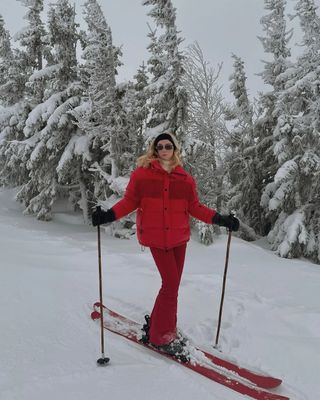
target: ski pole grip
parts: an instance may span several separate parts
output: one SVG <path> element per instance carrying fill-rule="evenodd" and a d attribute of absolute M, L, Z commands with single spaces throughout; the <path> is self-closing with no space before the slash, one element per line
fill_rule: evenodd
<path fill-rule="evenodd" d="M 229 213 L 230 218 L 231 217 L 235 217 L 235 212 L 231 211 Z M 232 234 L 232 229 L 228 228 L 227 227 L 227 232 L 231 234 Z"/>

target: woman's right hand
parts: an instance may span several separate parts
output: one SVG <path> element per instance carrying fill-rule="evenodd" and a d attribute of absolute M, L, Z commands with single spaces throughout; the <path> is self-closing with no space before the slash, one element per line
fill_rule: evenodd
<path fill-rule="evenodd" d="M 97 207 L 95 211 L 92 214 L 92 225 L 94 226 L 101 225 L 103 224 L 112 222 L 116 220 L 116 218 L 113 210 L 112 209 L 112 208 L 106 211 L 102 210 L 101 207 Z"/>

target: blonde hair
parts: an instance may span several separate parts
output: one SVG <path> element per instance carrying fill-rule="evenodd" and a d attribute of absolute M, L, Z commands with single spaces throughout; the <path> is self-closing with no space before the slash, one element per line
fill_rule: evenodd
<path fill-rule="evenodd" d="M 140 167 L 148 168 L 150 164 L 153 160 L 157 160 L 159 159 L 158 154 L 156 150 L 154 145 L 155 141 L 156 138 L 154 138 L 149 146 L 149 147 L 146 153 L 138 158 L 137 161 L 137 166 Z M 171 168 L 173 169 L 178 165 L 182 166 L 183 164 L 181 158 L 180 150 L 180 146 L 177 141 L 173 134 L 166 132 L 166 133 L 170 135 L 175 145 L 174 153 L 171 162 Z"/>

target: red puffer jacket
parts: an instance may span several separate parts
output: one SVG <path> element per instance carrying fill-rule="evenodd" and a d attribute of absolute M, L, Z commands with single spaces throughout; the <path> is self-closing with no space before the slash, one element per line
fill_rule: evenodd
<path fill-rule="evenodd" d="M 171 173 L 166 172 L 161 166 L 158 160 L 154 160 L 148 168 L 139 167 L 132 173 L 123 199 L 117 203 L 112 207 L 117 220 L 137 209 L 137 232 L 139 243 L 145 246 L 166 249 L 178 246 L 188 241 L 190 237 L 189 214 L 194 217 L 206 223 L 211 224 L 216 211 L 208 208 L 200 203 L 197 195 L 195 181 L 181 166 L 177 166 Z"/>

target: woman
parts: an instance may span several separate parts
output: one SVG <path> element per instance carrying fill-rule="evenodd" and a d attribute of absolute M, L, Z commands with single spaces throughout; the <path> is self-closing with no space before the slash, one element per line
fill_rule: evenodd
<path fill-rule="evenodd" d="M 216 224 L 226 227 L 230 230 L 235 231 L 239 229 L 239 222 L 234 216 L 223 216 L 203 205 L 199 202 L 194 179 L 183 169 L 180 157 L 179 147 L 174 137 L 168 133 L 163 133 L 156 137 L 151 144 L 147 153 L 138 159 L 138 168 L 133 171 L 123 199 L 118 202 L 108 211 L 95 211 L 92 216 L 92 222 L 94 226 L 115 221 L 137 209 L 137 236 L 141 245 L 149 247 L 162 279 L 162 285 L 155 302 L 148 324 L 144 326 L 146 333 L 144 339 L 165 352 L 174 355 L 183 353 L 183 343 L 178 340 L 176 329 L 178 292 L 185 259 L 186 245 L 190 238 L 189 215 L 209 224 Z"/>

